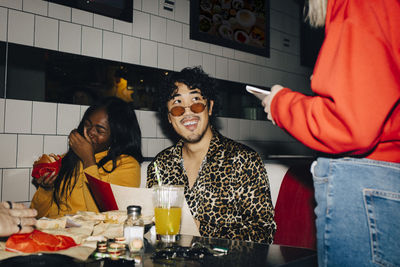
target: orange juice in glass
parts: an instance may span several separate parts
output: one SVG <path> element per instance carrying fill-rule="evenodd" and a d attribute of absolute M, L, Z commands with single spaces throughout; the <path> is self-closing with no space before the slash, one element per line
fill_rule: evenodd
<path fill-rule="evenodd" d="M 153 187 L 153 202 L 155 210 L 155 216 L 156 232 L 160 235 L 163 242 L 176 242 L 176 235 L 179 234 L 180 229 L 181 217 L 181 212 L 183 203 L 184 193 L 184 186 L 179 186 L 166 185 L 160 186 Z"/>

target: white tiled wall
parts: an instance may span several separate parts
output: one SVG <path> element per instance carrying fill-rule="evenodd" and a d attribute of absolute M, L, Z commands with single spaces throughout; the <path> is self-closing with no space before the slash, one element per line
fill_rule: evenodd
<path fill-rule="evenodd" d="M 175 0 L 174 12 L 167 11 L 162 8 L 163 1 L 155 0 L 134 0 L 133 23 L 129 23 L 107 17 L 41 0 L 0 0 L 0 40 L 77 54 L 173 70 L 178 70 L 189 65 L 199 64 L 213 76 L 224 79 L 263 86 L 270 86 L 278 82 L 303 92 L 308 90 L 309 83 L 310 69 L 300 66 L 299 61 L 299 9 L 294 0 L 271 0 L 270 19 L 270 59 L 260 56 L 189 39 L 189 32 L 190 0 Z M 173 46 L 173 59 L 163 54 L 169 52 Z M 283 46 L 284 39 L 289 39 L 289 46 Z"/>
<path fill-rule="evenodd" d="M 58 33 L 59 25 L 57 20 L 51 18 L 39 16 L 35 16 L 35 30 L 34 43 L 35 47 L 44 48 L 46 49 L 57 50 L 58 46 Z"/>
<path fill-rule="evenodd" d="M 77 24 L 72 23 L 63 21 L 60 21 L 59 26 L 59 50 L 65 52 L 77 54 L 81 54 L 81 41 L 82 31 L 81 33 L 82 26 Z"/>
<path fill-rule="evenodd" d="M 187 66 L 200 65 L 213 76 L 222 79 L 263 86 L 271 86 L 277 82 L 306 93 L 309 83 L 310 69 L 300 66 L 299 61 L 299 12 L 294 0 L 271 0 L 270 21 L 271 50 L 269 58 L 189 39 L 189 20 L 190 0 L 176 0 L 173 12 L 165 11 L 161 5 L 164 1 L 154 0 L 134 0 L 133 23 L 128 23 L 103 16 L 40 0 L 0 0 L 0 41 L 4 41 L 82 55 L 178 71 Z M 32 163 L 41 153 L 52 153 L 61 154 L 67 151 L 67 134 L 78 125 L 86 106 L 0 99 L 0 180 L 1 184 L 0 199 L 29 202 L 35 191 L 30 175 Z M 262 154 L 273 154 L 277 152 L 307 153 L 308 150 L 269 122 L 226 118 L 218 118 L 222 134 L 251 146 Z M 142 132 L 142 151 L 145 157 L 152 157 L 164 148 L 169 146 L 173 143 L 163 135 L 155 112 L 147 111 L 136 111 Z M 283 46 L 283 39 L 290 39 L 290 47 Z"/>

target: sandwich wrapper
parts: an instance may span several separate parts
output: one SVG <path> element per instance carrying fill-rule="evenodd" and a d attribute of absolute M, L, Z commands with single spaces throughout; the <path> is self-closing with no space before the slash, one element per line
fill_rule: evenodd
<path fill-rule="evenodd" d="M 60 159 L 54 162 L 48 163 L 44 163 L 34 164 L 32 172 L 32 177 L 36 178 L 37 179 L 49 172 L 51 173 L 54 172 L 56 173 L 54 174 L 58 174 L 59 170 L 60 170 L 61 164 L 62 159 L 60 157 Z"/>
<path fill-rule="evenodd" d="M 126 211 L 126 207 L 130 205 L 140 205 L 142 208 L 142 213 L 143 217 L 154 217 L 154 211 L 152 197 L 153 189 L 147 188 L 135 188 L 115 185 L 107 183 L 86 174 L 90 189 L 94 196 L 100 211 L 121 210 Z M 23 239 L 29 236 L 29 234 L 16 234 L 18 242 L 13 245 L 7 247 L 15 250 L 15 252 L 6 251 L 6 242 L 0 242 L 0 260 L 2 260 L 13 257 L 33 254 L 37 254 L 40 249 L 40 253 L 51 253 L 69 256 L 79 260 L 84 261 L 91 255 L 96 248 L 85 244 L 77 245 L 68 241 L 60 242 L 56 244 L 60 250 L 56 250 L 52 248 L 37 247 L 35 252 L 29 252 L 31 247 L 24 252 L 18 252 L 24 246 L 23 242 L 31 242 L 26 240 L 21 242 L 21 237 Z M 182 208 L 181 225 L 180 234 L 200 236 L 199 232 L 186 201 L 185 200 Z M 50 244 L 56 235 L 50 235 L 44 238 L 50 238 Z M 13 234 L 9 243 L 13 240 L 14 243 L 16 239 Z M 66 240 L 69 240 L 69 237 L 65 236 Z"/>
<path fill-rule="evenodd" d="M 8 258 L 19 256 L 25 256 L 39 254 L 44 254 L 48 253 L 53 254 L 58 254 L 68 256 L 79 260 L 84 261 L 91 255 L 96 248 L 94 247 L 82 245 L 77 245 L 71 237 L 60 235 L 54 235 L 45 233 L 35 229 L 32 233 L 24 234 L 14 234 L 9 237 L 6 242 L 0 242 L 0 260 L 4 260 Z"/>
<path fill-rule="evenodd" d="M 67 249 L 78 245 L 75 242 L 71 237 L 60 235 L 54 235 L 42 232 L 43 231 L 35 230 L 31 233 L 19 234 L 14 234 L 9 237 L 6 242 L 6 250 L 9 251 L 14 252 L 31 253 L 43 251 L 57 251 Z"/>
<path fill-rule="evenodd" d="M 154 217 L 154 209 L 152 199 L 153 189 L 149 188 L 136 188 L 116 185 L 107 183 L 100 180 L 85 173 L 88 181 L 89 187 L 101 212 L 112 210 L 122 210 L 126 211 L 127 206 L 132 205 L 138 205 L 142 207 L 142 217 Z M 185 199 L 182 209 L 180 234 L 200 236 L 199 231 L 188 206 L 188 205 Z"/>

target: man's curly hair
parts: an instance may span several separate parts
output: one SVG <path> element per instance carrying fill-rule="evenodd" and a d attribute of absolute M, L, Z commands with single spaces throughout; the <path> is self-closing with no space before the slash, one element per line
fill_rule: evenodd
<path fill-rule="evenodd" d="M 210 100 L 214 101 L 213 111 L 209 121 L 214 125 L 215 114 L 217 110 L 216 101 L 217 96 L 216 91 L 216 80 L 204 72 L 201 66 L 197 66 L 195 67 L 188 67 L 183 69 L 179 72 L 172 73 L 166 76 L 163 84 L 160 88 L 159 93 L 159 111 L 162 121 L 168 123 L 168 115 L 167 102 L 172 99 L 172 97 L 177 89 L 175 83 L 178 82 L 182 83 L 188 86 L 192 90 L 196 89 L 200 89 L 203 98 L 207 100 L 208 109 Z"/>

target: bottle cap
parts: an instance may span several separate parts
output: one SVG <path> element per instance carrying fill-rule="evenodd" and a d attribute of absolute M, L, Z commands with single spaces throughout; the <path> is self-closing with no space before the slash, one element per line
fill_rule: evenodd
<path fill-rule="evenodd" d="M 140 214 L 141 212 L 141 206 L 135 205 L 131 205 L 127 207 L 127 213 L 129 214 L 133 213 L 137 213 Z"/>

